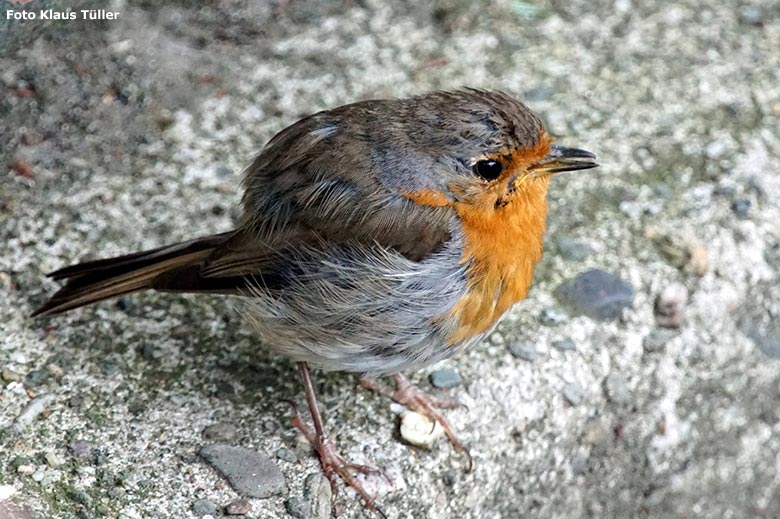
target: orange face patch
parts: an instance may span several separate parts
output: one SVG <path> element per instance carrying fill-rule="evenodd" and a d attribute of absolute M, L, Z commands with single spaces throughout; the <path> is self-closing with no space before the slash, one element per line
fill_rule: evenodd
<path fill-rule="evenodd" d="M 419 205 L 434 207 L 442 207 L 452 204 L 452 198 L 442 192 L 431 189 L 425 189 L 418 191 L 412 191 L 402 192 L 400 195 Z"/>
<path fill-rule="evenodd" d="M 499 179 L 491 183 L 490 187 L 471 197 L 468 202 L 455 202 L 453 206 L 461 221 L 464 237 L 464 249 L 461 262 L 468 264 L 468 292 L 454 305 L 450 315 L 456 317 L 458 326 L 449 340 L 452 344 L 486 331 L 515 303 L 524 298 L 530 286 L 535 266 L 542 254 L 542 242 L 546 224 L 547 203 L 546 198 L 549 176 L 528 178 L 523 175 L 529 165 L 543 159 L 549 152 L 551 139 L 543 133 L 539 146 L 513 153 L 508 161 L 504 158 L 505 170 Z M 514 185 L 507 185 L 509 179 Z"/>

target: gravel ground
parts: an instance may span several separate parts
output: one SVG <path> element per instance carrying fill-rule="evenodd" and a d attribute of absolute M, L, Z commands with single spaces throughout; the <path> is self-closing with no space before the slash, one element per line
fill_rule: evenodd
<path fill-rule="evenodd" d="M 780 3 L 727 1 L 498 2 L 264 1 L 203 2 L 82 2 L 119 12 L 113 21 L 0 21 L 0 425 L 0 517 L 120 517 L 125 519 L 244 513 L 256 518 L 327 517 L 329 495 L 311 451 L 290 426 L 288 399 L 304 405 L 291 363 L 272 356 L 219 298 L 142 294 L 48 319 L 30 320 L 27 314 L 56 288 L 42 274 L 80 259 L 123 253 L 230 228 L 237 214 L 239 171 L 274 133 L 309 112 L 365 98 L 398 96 L 465 85 L 509 90 L 538 111 L 561 142 L 597 152 L 602 168 L 555 178 L 546 253 L 529 298 L 515 307 L 487 342 L 414 378 L 421 386 L 457 398 L 467 406 L 447 414 L 476 459 L 473 473 L 444 440 L 428 451 L 407 446 L 397 434 L 401 407 L 356 388 L 353 375 L 316 374 L 329 429 L 347 457 L 385 467 L 389 478 L 367 478 L 392 518 L 626 518 L 780 518 L 780 202 Z M 581 314 L 555 298 L 559 285 L 593 268 L 616 275 L 617 297 L 634 305 L 605 322 Z M 269 498 L 241 496 L 213 466 L 248 459 L 267 469 Z M 343 518 L 371 516 L 349 491 L 334 500 Z M 3 9 L 62 9 L 75 3 L 35 0 L 24 7 L 3 3 Z M 432 377 L 450 389 L 433 389 L 428 372 L 446 368 L 457 372 Z"/>

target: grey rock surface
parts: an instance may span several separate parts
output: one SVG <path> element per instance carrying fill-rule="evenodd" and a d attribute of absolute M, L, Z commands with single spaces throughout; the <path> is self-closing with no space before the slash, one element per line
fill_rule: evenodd
<path fill-rule="evenodd" d="M 232 487 L 241 495 L 256 498 L 266 498 L 283 492 L 286 488 L 286 483 L 283 474 L 277 465 L 268 457 L 258 452 L 249 449 L 222 444 L 211 444 L 200 449 L 199 454 L 204 460 L 226 478 Z"/>
<path fill-rule="evenodd" d="M 444 440 L 425 453 L 403 444 L 397 436 L 397 407 L 357 388 L 353 375 L 314 373 L 327 426 L 345 458 L 394 471 L 397 491 L 382 494 L 379 502 L 391 518 L 732 518 L 780 517 L 780 372 L 777 322 L 780 275 L 780 10 L 777 0 L 546 2 L 437 0 L 433 2 L 239 2 L 33 1 L 23 7 L 3 2 L 0 23 L 0 370 L 13 374 L 0 384 L 0 488 L 7 489 L 0 512 L 27 518 L 115 517 L 125 519 L 195 516 L 191 504 L 201 498 L 223 506 L 241 496 L 197 456 L 205 426 L 223 421 L 239 429 L 232 442 L 257 452 L 294 451 L 299 461 L 275 460 L 289 485 L 286 493 L 251 501 L 254 519 L 287 519 L 290 499 L 304 495 L 304 479 L 320 475 L 319 462 L 289 423 L 290 401 L 306 406 L 291 363 L 270 354 L 221 298 L 142 293 L 52 318 L 29 320 L 28 313 L 58 286 L 43 274 L 79 260 L 124 253 L 232 228 L 240 195 L 238 174 L 274 133 L 308 113 L 365 98 L 407 95 L 463 85 L 505 89 L 526 100 L 561 143 L 597 153 L 601 168 L 557 176 L 551 184 L 546 250 L 528 297 L 506 316 L 490 339 L 444 364 L 469 383 L 449 390 L 465 407 L 446 411 L 453 428 L 475 457 L 475 471 L 463 473 L 460 459 Z M 614 274 L 634 288 L 634 301 L 621 320 L 603 322 L 559 311 L 553 292 L 562 282 L 595 267 Z M 674 335 L 645 343 L 655 329 L 654 296 L 675 281 L 689 288 L 684 321 Z M 88 6 L 117 10 L 118 20 L 39 23 L 5 20 L 4 10 Z M 344 519 L 371 517 L 351 492 L 342 490 L 332 501 Z M 630 388 L 625 405 L 612 403 L 603 387 L 609 374 L 622 375 Z M 548 353 L 531 363 L 513 357 L 507 345 L 529 340 Z M 577 383 L 586 397 L 575 407 L 565 402 L 564 385 Z M 34 375 L 30 386 L 26 375 L 52 364 L 62 367 L 61 377 Z M 550 347 L 564 336 L 576 342 L 576 353 Z M 88 440 L 85 456 L 68 455 L 69 443 Z M 24 411 L 41 396 L 51 397 L 34 417 Z M 68 460 L 57 468 L 44 462 L 48 451 Z M 557 248 L 561 236 L 590 250 Z M 422 385 L 433 368 L 412 377 Z M 33 417 L 17 430 L 17 416 Z"/>
<path fill-rule="evenodd" d="M 555 291 L 556 297 L 564 304 L 570 307 L 579 315 L 585 315 L 594 319 L 603 320 L 612 320 L 621 316 L 623 310 L 632 306 L 634 298 L 634 290 L 626 283 L 617 276 L 599 269 L 590 269 L 561 284 Z"/>

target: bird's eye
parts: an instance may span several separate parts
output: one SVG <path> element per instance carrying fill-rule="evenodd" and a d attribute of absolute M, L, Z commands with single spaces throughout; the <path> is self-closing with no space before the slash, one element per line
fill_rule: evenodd
<path fill-rule="evenodd" d="M 503 165 L 499 162 L 492 160 L 482 160 L 473 165 L 473 169 L 474 173 L 486 180 L 494 180 L 499 177 L 503 170 Z"/>

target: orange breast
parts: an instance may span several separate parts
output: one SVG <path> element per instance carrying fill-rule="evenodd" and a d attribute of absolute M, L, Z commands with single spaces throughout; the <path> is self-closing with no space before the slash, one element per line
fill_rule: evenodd
<path fill-rule="evenodd" d="M 468 264 L 468 293 L 451 309 L 451 315 L 457 319 L 458 326 L 449 340 L 452 344 L 486 331 L 514 304 L 525 297 L 532 280 L 535 265 L 541 257 L 547 210 L 546 195 L 550 177 L 531 179 L 500 208 L 485 207 L 481 204 L 456 204 L 455 208 L 461 219 L 465 242 L 462 261 Z M 494 204 L 496 199 L 487 197 L 486 203 Z"/>

